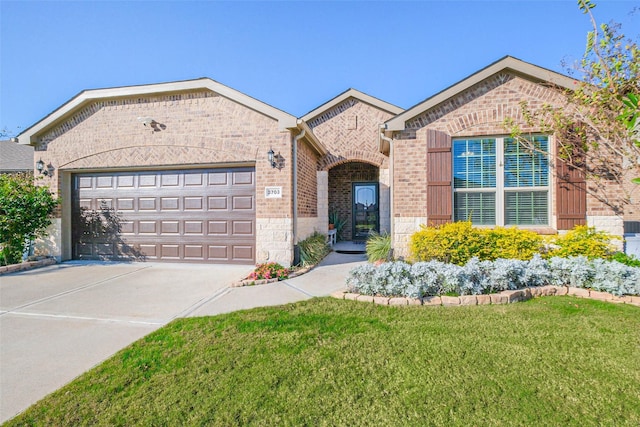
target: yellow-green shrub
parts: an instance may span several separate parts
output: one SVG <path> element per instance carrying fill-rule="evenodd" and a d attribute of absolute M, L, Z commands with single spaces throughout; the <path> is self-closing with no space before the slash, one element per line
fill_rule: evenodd
<path fill-rule="evenodd" d="M 455 222 L 433 227 L 422 226 L 420 230 L 412 235 L 410 243 L 412 258 L 417 261 L 435 260 L 463 265 L 469 260 L 474 257 L 484 260 L 494 260 L 498 258 L 506 258 L 524 260 L 530 260 L 535 253 L 539 253 L 542 247 L 543 240 L 541 236 L 531 231 L 514 228 L 508 228 L 498 227 L 494 229 L 473 228 L 471 222 Z"/>
<path fill-rule="evenodd" d="M 495 229 L 490 229 L 482 230 L 487 234 L 486 250 L 487 254 L 485 259 L 494 260 L 499 258 L 525 260 L 531 260 L 536 253 L 540 253 L 543 246 L 543 239 L 541 235 L 529 230 L 513 228 L 496 227 Z"/>
<path fill-rule="evenodd" d="M 591 258 L 608 258 L 614 253 L 616 249 L 611 243 L 613 239 L 620 239 L 618 237 L 602 231 L 596 231 L 595 227 L 581 226 L 577 226 L 563 235 L 560 235 L 551 240 L 552 248 L 546 255 L 546 257 L 566 257 L 582 255 Z"/>
<path fill-rule="evenodd" d="M 485 255 L 486 249 L 486 234 L 480 229 L 472 227 L 471 222 L 466 222 L 459 222 L 449 223 L 437 226 L 421 226 L 421 230 L 415 233 L 411 236 L 410 247 L 412 258 L 418 261 L 425 261 L 434 259 L 439 261 L 463 265 L 470 259 L 475 256 L 480 257 Z"/>

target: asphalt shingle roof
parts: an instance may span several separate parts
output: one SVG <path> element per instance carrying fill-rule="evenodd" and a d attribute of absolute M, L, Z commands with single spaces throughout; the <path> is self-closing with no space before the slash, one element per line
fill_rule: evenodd
<path fill-rule="evenodd" d="M 33 171 L 33 159 L 34 147 L 27 145 L 23 145 L 7 140 L 2 140 L 0 143 L 0 172 Z"/>

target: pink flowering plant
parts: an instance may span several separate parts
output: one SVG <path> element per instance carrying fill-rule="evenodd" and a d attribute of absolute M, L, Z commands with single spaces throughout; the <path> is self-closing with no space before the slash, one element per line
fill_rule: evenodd
<path fill-rule="evenodd" d="M 290 271 L 286 268 L 279 264 L 274 262 L 260 264 L 256 267 L 254 271 L 249 274 L 248 279 L 251 280 L 274 279 L 283 280 L 288 278 Z"/>

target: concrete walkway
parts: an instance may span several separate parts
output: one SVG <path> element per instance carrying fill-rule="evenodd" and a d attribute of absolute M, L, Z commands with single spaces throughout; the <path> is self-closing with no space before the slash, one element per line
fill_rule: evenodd
<path fill-rule="evenodd" d="M 231 283 L 247 276 L 253 267 L 244 266 L 188 264 L 70 262 L 28 271 L 0 276 L 0 422 L 4 422 L 128 345 L 178 317 L 215 315 L 242 309 L 291 303 L 317 296 L 324 296 L 343 288 L 348 271 L 366 261 L 363 255 L 338 254 L 334 252 L 310 272 L 290 280 L 264 285 L 236 288 L 228 287 Z"/>

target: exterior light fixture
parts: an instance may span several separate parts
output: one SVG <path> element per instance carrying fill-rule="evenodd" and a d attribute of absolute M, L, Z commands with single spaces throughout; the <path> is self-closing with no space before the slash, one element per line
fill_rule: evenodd
<path fill-rule="evenodd" d="M 52 164 L 48 164 L 45 169 L 45 164 L 43 160 L 41 158 L 36 164 L 36 170 L 42 175 L 48 176 L 53 175 L 54 169 L 55 169 Z"/>
<path fill-rule="evenodd" d="M 268 160 L 272 167 L 275 168 L 276 166 L 274 159 L 274 157 L 275 153 L 274 153 L 273 149 L 270 149 L 267 154 L 268 156 Z"/>
<path fill-rule="evenodd" d="M 143 124 L 145 126 L 149 126 L 153 127 L 153 126 L 156 122 L 153 118 L 149 117 L 138 117 L 137 120 Z"/>
<path fill-rule="evenodd" d="M 268 162 L 271 164 L 272 168 L 282 169 L 284 166 L 284 158 L 279 154 L 281 153 L 275 154 L 276 153 L 272 150 L 274 149 L 270 149 L 267 154 L 268 158 Z"/>

